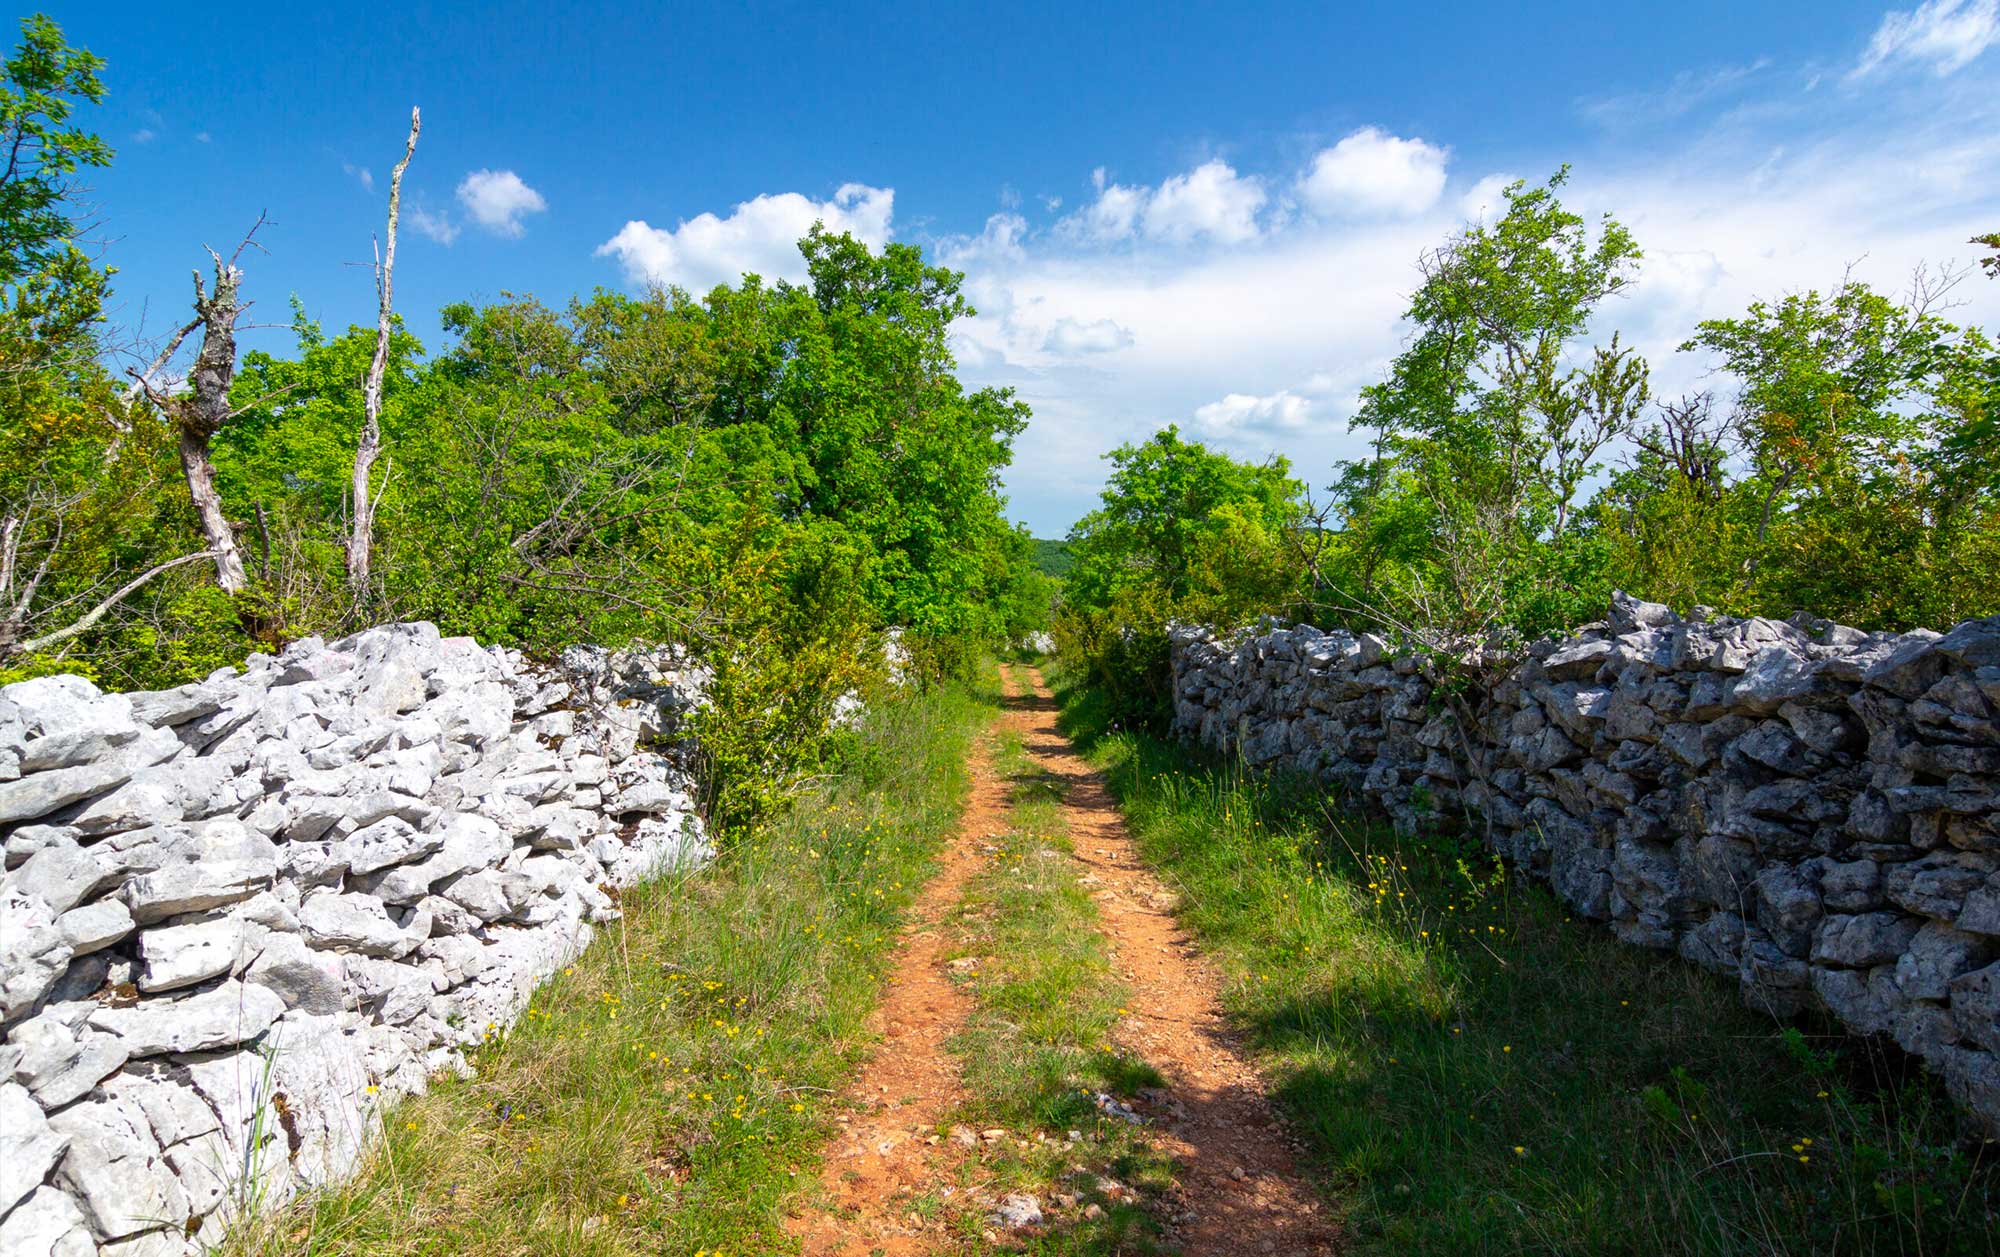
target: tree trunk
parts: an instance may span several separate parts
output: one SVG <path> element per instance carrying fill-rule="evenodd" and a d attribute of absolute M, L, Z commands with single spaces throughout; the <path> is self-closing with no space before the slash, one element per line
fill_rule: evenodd
<path fill-rule="evenodd" d="M 191 499 L 215 562 L 218 583 L 227 593 L 236 594 L 247 588 L 247 575 L 232 527 L 224 514 L 221 498 L 215 487 L 215 471 L 210 457 L 208 437 L 182 426 L 179 433 L 179 452 Z"/>
<path fill-rule="evenodd" d="M 214 266 L 214 292 L 206 292 L 200 271 L 194 273 L 194 322 L 175 337 L 168 350 L 146 372 L 137 374 L 135 384 L 174 425 L 191 501 L 209 548 L 202 553 L 213 557 L 219 586 L 234 596 L 247 588 L 248 581 L 242 558 L 215 485 L 215 473 L 209 450 L 211 437 L 232 417 L 229 394 L 236 372 L 235 326 L 244 308 L 238 299 L 243 273 L 235 263 L 264 221 L 261 216 L 227 263 L 211 249 Z M 170 397 L 159 390 L 149 379 L 193 325 L 202 328 L 202 342 L 189 374 L 187 394 Z"/>
<path fill-rule="evenodd" d="M 193 505 L 215 564 L 219 586 L 232 595 L 247 589 L 247 576 L 233 530 L 223 510 L 209 448 L 210 439 L 230 417 L 229 393 L 236 369 L 235 325 L 241 310 L 238 297 L 243 272 L 216 256 L 214 294 L 205 295 L 199 272 L 195 277 L 196 296 L 195 309 L 203 328 L 203 340 L 189 379 L 191 395 L 175 400 L 171 408 L 179 439 L 179 453 Z"/>
<path fill-rule="evenodd" d="M 371 486 L 372 467 L 380 453 L 380 415 L 383 384 L 392 335 L 392 280 L 396 249 L 401 181 L 414 152 L 420 132 L 420 112 L 413 107 L 405 155 L 392 171 L 385 241 L 377 271 L 378 303 L 377 341 L 364 388 L 364 423 L 357 443 L 352 480 L 353 523 L 347 547 L 346 566 L 350 591 L 358 598 L 365 594 L 370 572 L 375 501 Z"/>

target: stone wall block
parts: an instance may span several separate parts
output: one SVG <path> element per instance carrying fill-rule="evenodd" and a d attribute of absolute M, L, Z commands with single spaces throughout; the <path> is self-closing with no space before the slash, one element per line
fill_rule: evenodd
<path fill-rule="evenodd" d="M 573 958 L 617 906 L 603 888 L 712 858 L 684 748 L 664 742 L 704 697 L 707 674 L 679 651 L 570 651 L 556 670 L 418 624 L 382 626 L 331 644 L 313 638 L 170 692 L 109 696 L 79 677 L 48 677 L 0 689 L 0 1251 L 183 1256 L 221 1239 L 250 1165 L 269 1203 L 351 1172 L 389 1101 L 424 1087 L 431 1071 L 462 1068 L 464 1048 L 520 1013 L 536 984 Z M 1265 692 L 1259 716 L 1298 705 L 1307 664 L 1280 634 L 1297 687 Z M 1302 723 L 1284 756 L 1318 762 L 1326 728 Z M 1420 678 L 1383 666 L 1420 706 L 1427 693 Z M 1187 709 L 1195 724 L 1211 717 L 1220 686 Z M 1329 638 L 1324 663 L 1362 653 Z"/>
<path fill-rule="evenodd" d="M 1380 809 L 1405 832 L 1446 821 L 1412 807 L 1415 789 L 1477 809 L 1490 844 L 1584 915 L 1608 922 L 1620 937 L 1738 977 L 1746 1002 L 1784 1017 L 1820 1006 L 1859 1034 L 1890 1036 L 1939 1072 L 1954 1097 L 2000 1135 L 2000 617 L 1965 622 L 1947 632 L 1869 633 L 1811 618 L 1680 621 L 1667 609 L 1618 594 L 1605 623 L 1507 655 L 1487 653 L 1464 731 L 1425 708 L 1434 662 L 1372 640 L 1299 627 L 1234 638 L 1180 625 L 1173 634 L 1177 731 L 1210 747 L 1257 747 L 1253 762 L 1308 771 Z"/>

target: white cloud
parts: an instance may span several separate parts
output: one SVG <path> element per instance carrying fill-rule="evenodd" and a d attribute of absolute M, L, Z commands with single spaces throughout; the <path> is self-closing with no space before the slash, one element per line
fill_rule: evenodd
<path fill-rule="evenodd" d="M 462 229 L 442 212 L 434 213 L 419 205 L 409 212 L 410 225 L 421 234 L 442 245 L 450 246 L 458 237 Z"/>
<path fill-rule="evenodd" d="M 1093 504 L 1104 474 L 1103 452 L 1172 422 L 1241 458 L 1284 453 L 1307 482 L 1324 487 L 1336 460 L 1364 455 L 1366 436 L 1347 430 L 1361 389 L 1383 377 L 1411 330 L 1403 323 L 1420 253 L 1441 243 L 1468 217 L 1496 217 L 1514 170 L 1541 177 L 1574 154 L 1535 146 L 1453 157 L 1440 135 L 1417 141 L 1368 130 L 1289 169 L 1198 162 L 1162 181 L 1122 183 L 1101 169 L 1061 213 L 1038 198 L 988 218 L 976 233 L 931 241 L 938 259 L 967 273 L 965 292 L 980 314 L 956 327 L 951 341 L 967 384 L 1012 386 L 1034 411 L 1008 480 L 1012 512 L 1044 536 L 1057 535 Z M 1921 73 L 1880 88 L 1806 96 L 1798 67 L 1774 67 L 1731 86 L 1728 117 L 1701 128 L 1652 128 L 1643 140 L 1583 153 L 1561 199 L 1589 221 L 1613 212 L 1646 250 L 1636 286 L 1603 307 L 1590 332 L 1600 342 L 1616 331 L 1652 363 L 1657 394 L 1726 385 L 1699 356 L 1675 351 L 1700 320 L 1739 315 L 1751 300 L 1837 281 L 1848 265 L 1879 290 L 1897 291 L 1916 261 L 1967 257 L 1966 238 L 2000 223 L 1991 170 L 2000 169 L 2000 78 L 1985 62 L 1943 80 Z M 801 273 L 793 242 L 818 215 L 837 228 L 870 218 L 872 244 L 889 237 L 889 192 L 854 188 L 823 204 L 795 194 L 765 197 L 661 231 L 636 222 L 601 248 L 638 281 L 661 279 L 700 289 L 750 269 L 769 276 Z M 2000 281 L 1968 281 L 1956 322 L 2000 326 Z M 1316 173 L 1334 211 L 1305 197 Z"/>
<path fill-rule="evenodd" d="M 1459 209 L 1462 217 L 1468 221 L 1489 222 L 1496 220 L 1504 214 L 1506 208 L 1505 189 L 1517 181 L 1517 176 L 1505 173 L 1496 173 L 1481 178 L 1459 199 Z"/>
<path fill-rule="evenodd" d="M 1211 160 L 1189 172 L 1167 178 L 1153 194 L 1144 210 L 1143 230 L 1151 238 L 1181 245 L 1203 235 L 1222 243 L 1240 243 L 1257 237 L 1256 215 L 1268 198 L 1259 178 L 1239 176 L 1233 168 L 1219 160 Z"/>
<path fill-rule="evenodd" d="M 497 171 L 482 169 L 467 174 L 457 188 L 456 196 L 474 222 L 493 234 L 511 238 L 521 238 L 525 230 L 521 220 L 526 214 L 544 212 L 548 206 L 540 193 L 528 185 L 512 170 Z"/>
<path fill-rule="evenodd" d="M 1965 67 L 2000 39 L 2000 0 L 1929 0 L 1913 11 L 1893 10 L 1886 14 L 1849 79 L 1864 77 L 1884 65 L 1897 61 L 1929 66 L 1941 78 Z"/>
<path fill-rule="evenodd" d="M 1069 356 L 1106 353 L 1131 346 L 1134 342 L 1134 334 L 1111 319 L 1101 319 L 1086 323 L 1065 316 L 1055 322 L 1043 343 L 1043 348 L 1053 353 Z"/>
<path fill-rule="evenodd" d="M 134 143 L 145 144 L 149 143 L 157 138 L 157 134 L 152 128 L 143 128 L 134 133 L 133 137 Z"/>
<path fill-rule="evenodd" d="M 365 167 L 360 167 L 350 163 L 343 163 L 343 172 L 358 181 L 364 190 L 372 192 L 374 187 L 374 178 L 371 170 Z"/>
<path fill-rule="evenodd" d="M 1096 199 L 1083 209 L 1071 215 L 1058 224 L 1058 232 L 1067 238 L 1085 241 L 1108 243 L 1126 239 L 1133 234 L 1149 196 L 1148 190 L 1110 182 L 1102 166 L 1093 171 L 1092 180 L 1097 193 Z"/>
<path fill-rule="evenodd" d="M 1226 441 L 1247 432 L 1295 431 L 1304 427 L 1310 421 L 1314 407 L 1313 400 L 1287 390 L 1263 396 L 1231 392 L 1220 400 L 1197 407 L 1193 416 L 1193 427 L 1203 435 Z"/>
<path fill-rule="evenodd" d="M 1366 126 L 1317 154 L 1297 186 L 1302 200 L 1313 211 L 1325 217 L 1380 217 L 1421 214 L 1437 202 L 1445 186 L 1449 151 L 1420 139 L 1403 139 Z"/>
<path fill-rule="evenodd" d="M 1222 244 L 1241 244 L 1259 236 L 1258 215 L 1269 198 L 1260 178 L 1240 175 L 1224 161 L 1213 159 L 1192 170 L 1170 176 L 1156 188 L 1122 185 L 1109 180 L 1102 166 L 1092 173 L 1095 201 L 1057 223 L 1056 236 L 1072 242 L 1105 244 L 1140 237 L 1153 242 L 1184 246 L 1202 237 Z"/>
<path fill-rule="evenodd" d="M 210 132 L 204 130 L 196 133 L 194 138 L 199 142 L 203 144 L 208 144 L 212 142 L 212 136 Z"/>
<path fill-rule="evenodd" d="M 1579 111 L 1588 119 L 1606 128 L 1632 128 L 1678 119 L 1700 107 L 1741 92 L 1752 84 L 1772 64 L 1769 58 L 1759 58 L 1750 63 L 1702 70 L 1681 70 L 1665 88 L 1632 91 L 1611 96 L 1588 98 L 1579 102 Z"/>
<path fill-rule="evenodd" d="M 1467 214 L 1495 215 L 1509 174 L 1487 167 L 1488 177 L 1446 186 L 1417 217 L 1280 218 L 1266 205 L 1256 239 L 1223 250 L 1174 248 L 1145 235 L 1146 187 L 1126 231 L 1096 239 L 1072 216 L 1045 233 L 1007 234 L 1008 253 L 991 247 L 965 265 L 968 294 L 981 312 L 954 335 L 967 383 L 1012 385 L 1035 413 L 1018 442 L 1010 508 L 1043 535 L 1057 535 L 1093 503 L 1105 470 L 1100 454 L 1179 418 L 1190 433 L 1248 459 L 1283 452 L 1307 481 L 1323 487 L 1336 460 L 1363 455 L 1366 437 L 1347 430 L 1361 389 L 1381 379 L 1410 332 L 1402 322 L 1421 252 L 1442 243 Z M 1841 113 L 1795 99 L 1801 79 L 1776 73 L 1759 79 L 1775 96 L 1724 128 L 1620 150 L 1620 157 L 1579 164 L 1561 198 L 1589 221 L 1613 212 L 1646 250 L 1636 286 L 1603 308 L 1590 333 L 1600 341 L 1617 331 L 1652 362 L 1656 392 L 1669 397 L 1691 387 L 1728 388 L 1700 357 L 1676 349 L 1701 319 L 1738 316 L 1751 300 L 1837 281 L 1848 265 L 1879 290 L 1899 291 L 1916 261 L 1967 257 L 1966 237 L 1992 229 L 2000 204 L 1987 172 L 2000 167 L 2000 99 L 1973 69 L 1940 84 L 1929 76 Z M 1110 322 L 1133 338 L 1117 352 L 1069 356 L 1057 327 Z M 1953 320 L 1992 327 L 2000 323 L 2000 281 L 1975 280 L 1955 293 L 1970 302 Z M 1530 151 L 1508 155 L 1520 169 L 1552 170 L 1566 154 Z M 1261 172 L 1269 188 L 1285 176 Z M 1121 186 L 1104 178 L 1098 194 Z"/>
<path fill-rule="evenodd" d="M 702 293 L 718 284 L 735 284 L 746 271 L 770 279 L 804 280 L 807 272 L 796 245 L 817 220 L 834 232 L 849 232 L 877 249 L 890 237 L 894 190 L 850 182 L 837 190 L 832 200 L 817 202 L 795 192 L 762 195 L 737 205 L 727 218 L 704 212 L 671 230 L 653 227 L 644 220 L 632 220 L 595 251 L 597 256 L 617 257 L 631 283 L 678 286 Z"/>
<path fill-rule="evenodd" d="M 937 260 L 949 266 L 960 269 L 989 266 L 997 262 L 1022 260 L 1025 256 L 1024 243 L 1031 231 L 1027 220 L 1017 213 L 1003 211 L 990 216 L 977 237 L 946 237 L 936 242 L 932 250 Z"/>

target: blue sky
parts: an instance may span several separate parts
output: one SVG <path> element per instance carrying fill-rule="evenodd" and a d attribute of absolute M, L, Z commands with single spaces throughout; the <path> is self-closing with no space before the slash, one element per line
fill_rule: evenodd
<path fill-rule="evenodd" d="M 817 215 L 869 238 L 917 241 L 964 271 L 980 314 L 958 341 L 966 379 L 1015 386 L 1037 414 L 1008 479 L 1014 512 L 1042 535 L 1057 535 L 1094 502 L 1105 449 L 1170 422 L 1246 457 L 1282 452 L 1315 484 L 1359 444 L 1346 427 L 1355 395 L 1394 355 L 1416 255 L 1491 204 L 1504 180 L 1573 165 L 1572 204 L 1625 219 L 1649 254 L 1638 289 L 1605 317 L 1652 357 L 1662 392 L 1699 384 L 1706 366 L 1672 350 L 1697 319 L 1736 313 L 1752 297 L 1836 281 L 1845 268 L 1895 289 L 1918 263 L 1970 258 L 1970 234 L 2000 226 L 2000 0 L 1939 0 L 1898 8 L 1858 3 L 1472 6 L 1017 6 L 1003 12 L 928 6 L 603 6 L 558 12 L 551 6 L 147 6 L 98 2 L 49 8 L 73 39 L 107 57 L 110 98 L 89 120 L 120 152 L 92 182 L 126 327 L 156 329 L 180 317 L 203 243 L 227 247 L 262 210 L 273 219 L 247 269 L 257 318 L 283 323 L 291 292 L 329 326 L 370 318 L 369 248 L 413 103 L 424 108 L 425 132 L 408 178 L 397 304 L 430 343 L 442 303 L 526 291 L 555 302 L 581 291 L 797 270 L 789 242 Z M 1959 318 L 2000 328 L 2000 283 L 1967 279 Z"/>

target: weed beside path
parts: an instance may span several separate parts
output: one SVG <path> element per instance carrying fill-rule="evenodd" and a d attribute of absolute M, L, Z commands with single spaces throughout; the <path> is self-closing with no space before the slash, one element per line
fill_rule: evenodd
<path fill-rule="evenodd" d="M 1107 772 L 1145 857 L 1181 896 L 1180 915 L 1225 972 L 1228 1010 L 1251 1034 L 1280 1100 L 1331 1190 L 1345 1201 L 1358 1248 L 1385 1253 L 1985 1254 L 2000 1249 L 2000 1149 L 1971 1135 L 1940 1090 L 1894 1054 L 1776 1024 L 1743 1008 L 1732 984 L 1571 919 L 1555 898 L 1501 868 L 1477 844 L 1432 834 L 1408 839 L 1344 816 L 1310 783 L 1252 778 L 1147 736 L 1111 730 L 1090 692 L 1066 694 L 1064 724 Z"/>
<path fill-rule="evenodd" d="M 643 886 L 624 897 L 625 919 L 607 928 L 571 968 L 544 985 L 515 1029 L 473 1052 L 476 1079 L 443 1081 L 390 1113 L 385 1137 L 361 1174 L 342 1187 L 305 1200 L 233 1238 L 237 1252 L 283 1254 L 541 1255 L 700 1254 L 735 1257 L 787 1250 L 781 1222 L 787 1200 L 810 1179 L 831 1124 L 831 1100 L 865 1047 L 865 1027 L 903 914 L 959 813 L 970 734 L 990 708 L 967 695 L 941 692 L 889 701 L 873 710 L 840 774 L 759 832 L 726 836 L 722 856 L 711 870 Z"/>

